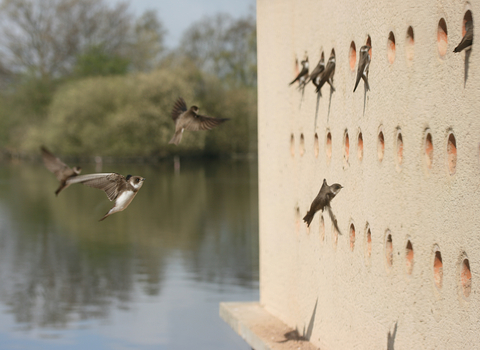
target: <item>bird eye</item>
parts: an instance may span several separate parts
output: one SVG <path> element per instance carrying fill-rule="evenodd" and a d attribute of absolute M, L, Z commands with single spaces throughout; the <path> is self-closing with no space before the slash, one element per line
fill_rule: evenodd
<path fill-rule="evenodd" d="M 139 181 L 138 177 L 136 180 L 137 184 Z"/>

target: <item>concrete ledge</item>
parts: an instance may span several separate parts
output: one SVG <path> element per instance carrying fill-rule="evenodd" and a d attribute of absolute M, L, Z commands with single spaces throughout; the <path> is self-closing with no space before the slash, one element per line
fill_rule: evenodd
<path fill-rule="evenodd" d="M 255 350 L 291 350 L 295 349 L 308 350 L 318 349 L 310 343 L 299 336 L 297 332 L 269 313 L 257 302 L 241 303 L 230 302 L 228 303 L 220 303 L 220 317 L 227 323 Z"/>

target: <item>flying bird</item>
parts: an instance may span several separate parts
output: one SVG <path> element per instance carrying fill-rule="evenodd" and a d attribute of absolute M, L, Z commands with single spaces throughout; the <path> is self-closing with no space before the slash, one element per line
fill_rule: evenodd
<path fill-rule="evenodd" d="M 302 83 L 302 81 L 305 81 L 308 76 L 309 68 L 308 56 L 307 55 L 306 59 L 301 61 L 302 69 L 300 72 L 293 81 L 288 84 L 291 85 L 297 81 L 299 81 L 299 83 Z"/>
<path fill-rule="evenodd" d="M 316 93 L 320 92 L 321 94 L 321 89 L 326 82 L 328 82 L 334 92 L 336 90 L 335 89 L 333 85 L 333 78 L 335 71 L 335 66 L 336 62 L 335 55 L 332 53 L 323 72 L 320 77 L 320 80 L 317 86 Z"/>
<path fill-rule="evenodd" d="M 59 182 L 60 180 L 60 185 L 55 192 L 56 196 L 65 188 L 69 186 L 66 183 L 67 180 L 80 174 L 81 170 L 81 167 L 76 166 L 72 168 L 69 167 L 64 163 L 57 157 L 44 147 L 42 145 L 41 149 L 43 161 L 47 169 L 53 173 L 56 177 Z"/>
<path fill-rule="evenodd" d="M 361 47 L 360 52 L 359 64 L 358 64 L 356 81 L 355 86 L 353 92 L 355 92 L 358 85 L 360 81 L 360 79 L 363 79 L 366 85 L 366 89 L 370 91 L 368 80 L 368 76 L 369 66 L 371 59 L 369 52 L 371 48 L 370 46 L 366 45 L 365 45 Z"/>
<path fill-rule="evenodd" d="M 332 222 L 339 233 L 340 233 L 337 223 L 337 221 L 332 211 L 330 204 L 332 200 L 339 192 L 343 188 L 340 184 L 336 183 L 330 186 L 327 185 L 326 179 L 324 179 L 322 186 L 318 194 L 312 203 L 310 209 L 302 220 L 309 226 L 316 212 L 320 210 L 324 211 L 326 207 L 328 211 Z"/>
<path fill-rule="evenodd" d="M 178 145 L 181 141 L 184 130 L 194 131 L 203 130 L 210 130 L 223 122 L 228 120 L 228 118 L 215 118 L 204 116 L 198 114 L 199 109 L 196 105 L 187 110 L 187 106 L 183 98 L 179 97 L 175 103 L 171 114 L 172 118 L 175 123 L 175 134 L 169 142 L 169 144 L 173 144 Z"/>
<path fill-rule="evenodd" d="M 67 186 L 76 183 L 81 183 L 87 186 L 103 190 L 110 201 L 115 201 L 114 207 L 109 210 L 99 221 L 103 220 L 114 213 L 125 210 L 132 201 L 144 183 L 145 178 L 138 176 L 127 175 L 126 177 L 117 173 L 94 173 L 96 174 L 79 175 L 81 176 L 72 177 L 67 180 Z"/>
<path fill-rule="evenodd" d="M 320 82 L 321 76 L 325 69 L 324 54 L 323 52 L 322 52 L 320 60 L 315 68 L 310 75 L 307 81 L 305 82 L 307 83 L 311 81 L 317 88 Z"/>
<path fill-rule="evenodd" d="M 471 47 L 473 43 L 473 21 L 470 20 L 465 23 L 465 28 L 466 32 L 458 46 L 452 51 L 456 53 L 460 52 L 465 49 L 471 48 Z"/>

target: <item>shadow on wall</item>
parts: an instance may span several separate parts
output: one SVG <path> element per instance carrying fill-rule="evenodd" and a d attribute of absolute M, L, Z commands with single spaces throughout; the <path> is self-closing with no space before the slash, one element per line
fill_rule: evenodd
<path fill-rule="evenodd" d="M 464 88 L 466 87 L 466 83 L 468 78 L 469 65 L 469 61 L 471 53 L 471 50 L 467 50 L 466 52 L 465 50 L 465 64 L 464 75 L 465 73 L 464 82 Z"/>
<path fill-rule="evenodd" d="M 318 302 L 318 298 L 317 298 L 309 323 L 306 330 L 304 326 L 303 334 L 301 336 L 297 329 L 288 332 L 284 334 L 285 340 L 280 341 L 277 343 L 285 343 L 289 341 L 309 341 L 312 334 L 314 325 L 317 306 Z"/>
<path fill-rule="evenodd" d="M 396 335 L 397 330 L 397 326 L 398 322 L 396 322 L 394 328 L 393 333 L 388 332 L 387 345 L 387 350 L 394 350 L 394 343 Z"/>

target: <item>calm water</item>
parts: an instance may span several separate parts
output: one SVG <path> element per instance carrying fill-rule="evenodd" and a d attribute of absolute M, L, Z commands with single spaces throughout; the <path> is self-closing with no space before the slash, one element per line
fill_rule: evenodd
<path fill-rule="evenodd" d="M 83 174 L 97 171 L 139 175 L 146 178 L 145 184 L 127 210 L 113 215 L 101 222 L 97 222 L 112 206 L 104 192 L 81 185 L 73 185 L 56 198 L 54 194 L 57 184 L 55 177 L 40 164 L 0 164 L 0 349 L 251 349 L 218 317 L 219 301 L 258 301 L 258 205 L 256 162 L 204 161 L 199 162 L 182 162 L 180 172 L 175 175 L 171 161 L 158 166 L 136 165 L 107 165 L 95 170 L 94 166 L 83 166 Z"/>

